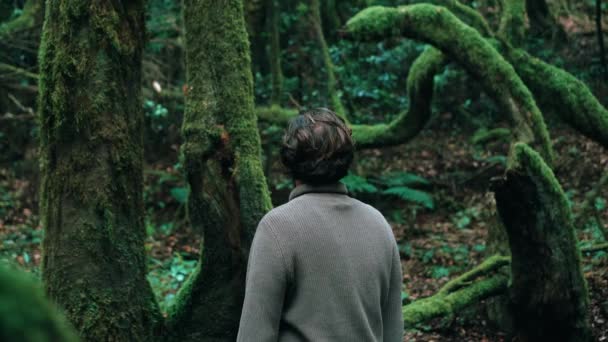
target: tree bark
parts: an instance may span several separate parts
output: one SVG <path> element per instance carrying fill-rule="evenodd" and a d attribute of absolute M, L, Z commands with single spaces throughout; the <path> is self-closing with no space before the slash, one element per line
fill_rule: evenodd
<path fill-rule="evenodd" d="M 182 129 L 184 140 L 182 147 L 185 168 L 190 188 L 188 203 L 190 221 L 195 229 L 203 232 L 202 252 L 198 266 L 178 294 L 176 304 L 169 312 L 169 328 L 174 338 L 181 341 L 233 341 L 237 334 L 243 297 L 248 250 L 258 222 L 271 207 L 270 198 L 260 161 L 261 149 L 254 110 L 252 77 L 250 66 L 249 44 L 244 23 L 242 2 L 237 0 L 186 0 L 184 11 L 186 34 L 186 61 L 187 79 L 186 110 Z"/>
<path fill-rule="evenodd" d="M 497 208 L 507 232 L 511 253 L 511 268 L 510 305 L 513 313 L 515 329 L 522 341 L 591 341 L 588 311 L 588 295 L 585 281 L 581 271 L 580 256 L 571 213 L 565 194 L 550 168 L 545 164 L 540 155 L 523 143 L 516 143 L 512 149 L 509 166 L 505 179 L 494 185 Z"/>
<path fill-rule="evenodd" d="M 44 230 L 42 272 L 46 290 L 50 298 L 61 306 L 84 341 L 150 341 L 158 332 L 160 317 L 151 288 L 146 280 L 146 260 L 144 250 L 144 237 L 142 189 L 143 184 L 142 167 L 143 148 L 142 137 L 141 64 L 145 33 L 143 0 L 130 2 L 69 0 L 48 2 L 40 52 L 39 108 L 41 161 L 41 220 Z"/>

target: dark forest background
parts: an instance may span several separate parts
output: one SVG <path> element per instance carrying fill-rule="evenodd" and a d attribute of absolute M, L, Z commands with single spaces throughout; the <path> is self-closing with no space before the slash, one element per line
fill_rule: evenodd
<path fill-rule="evenodd" d="M 379 208 L 393 227 L 399 245 L 404 273 L 403 301 L 405 305 L 438 292 L 448 281 L 475 267 L 496 251 L 487 233 L 498 221 L 491 180 L 506 173 L 514 127 L 483 83 L 458 63 L 449 63 L 433 76 L 431 118 L 420 132 L 392 146 L 372 146 L 359 151 L 354 166 L 344 181 L 354 196 Z M 344 24 L 353 16 L 371 5 L 397 6 L 426 1 L 352 0 L 342 1 L 246 0 L 243 6 L 250 47 L 255 102 L 263 153 L 262 164 L 274 206 L 284 203 L 293 184 L 280 165 L 277 146 L 286 121 L 279 118 L 299 109 L 322 106 L 346 113 L 352 125 L 368 125 L 392 122 L 411 106 L 407 79 L 415 60 L 429 48 L 425 43 L 399 36 L 373 41 L 351 40 Z M 146 41 L 142 61 L 143 103 L 145 245 L 148 279 L 164 315 L 176 301 L 176 293 L 196 267 L 201 251 L 201 232 L 192 226 L 188 213 L 189 188 L 180 151 L 185 105 L 184 95 L 189 91 L 185 65 L 186 49 L 182 1 L 170 0 L 148 0 L 145 6 Z M 39 125 L 36 118 L 39 74 L 38 59 L 44 12 L 42 0 L 0 0 L 0 257 L 39 277 L 44 234 L 40 221 Z M 578 245 L 582 252 L 582 272 L 588 284 L 590 302 L 588 313 L 594 341 L 608 339 L 608 154 L 606 140 L 582 133 L 555 108 L 542 111 L 555 153 L 553 171 L 560 182 L 572 212 Z M 496 0 L 461 1 L 481 14 L 493 32 L 502 32 L 516 45 L 535 57 L 570 73 L 587 86 L 602 107 L 608 106 L 608 56 L 601 38 L 608 32 L 608 2 L 596 0 L 542 0 L 541 10 L 528 4 L 528 13 L 511 34 L 503 29 L 505 2 Z M 426 320 L 407 330 L 406 341 L 507 341 L 510 335 L 488 315 L 486 302 L 479 302 L 451 315 Z"/>

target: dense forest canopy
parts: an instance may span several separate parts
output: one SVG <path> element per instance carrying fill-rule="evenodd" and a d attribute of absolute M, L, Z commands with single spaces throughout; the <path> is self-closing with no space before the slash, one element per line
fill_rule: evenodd
<path fill-rule="evenodd" d="M 248 253 L 258 222 L 269 210 L 286 202 L 294 181 L 286 174 L 278 156 L 282 133 L 288 121 L 305 108 L 330 107 L 350 126 L 357 150 L 356 161 L 343 181 L 352 196 L 377 207 L 389 221 L 398 243 L 404 277 L 402 294 L 405 341 L 540 341 L 587 341 L 608 339 L 608 67 L 605 37 L 608 30 L 608 2 L 599 0 L 301 0 L 188 0 L 84 1 L 0 0 L 0 259 L 0 339 L 11 341 L 156 341 L 232 341 L 236 336 L 243 299 Z"/>

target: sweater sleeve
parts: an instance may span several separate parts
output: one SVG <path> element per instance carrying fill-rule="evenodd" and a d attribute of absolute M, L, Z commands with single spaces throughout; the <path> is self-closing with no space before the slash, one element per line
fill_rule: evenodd
<path fill-rule="evenodd" d="M 241 342 L 248 341 L 278 341 L 279 327 L 287 283 L 287 273 L 282 253 L 271 228 L 262 221 L 258 227 L 253 240 L 249 258 L 247 271 L 245 296 L 238 334 L 237 341 Z"/>
<path fill-rule="evenodd" d="M 385 342 L 399 342 L 403 341 L 404 328 L 404 324 L 402 312 L 402 302 L 401 298 L 402 278 L 401 263 L 396 243 L 394 242 L 389 290 L 386 300 L 382 309 L 383 317 L 383 334 Z"/>

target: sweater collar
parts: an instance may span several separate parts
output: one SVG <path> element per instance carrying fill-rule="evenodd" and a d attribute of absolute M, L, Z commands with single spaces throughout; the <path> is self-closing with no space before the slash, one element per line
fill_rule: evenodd
<path fill-rule="evenodd" d="M 349 193 L 346 187 L 343 183 L 337 182 L 335 183 L 319 185 L 305 184 L 301 184 L 295 187 L 291 192 L 289 196 L 290 201 L 295 198 L 301 195 L 308 193 L 328 193 L 343 194 L 345 195 Z"/>

